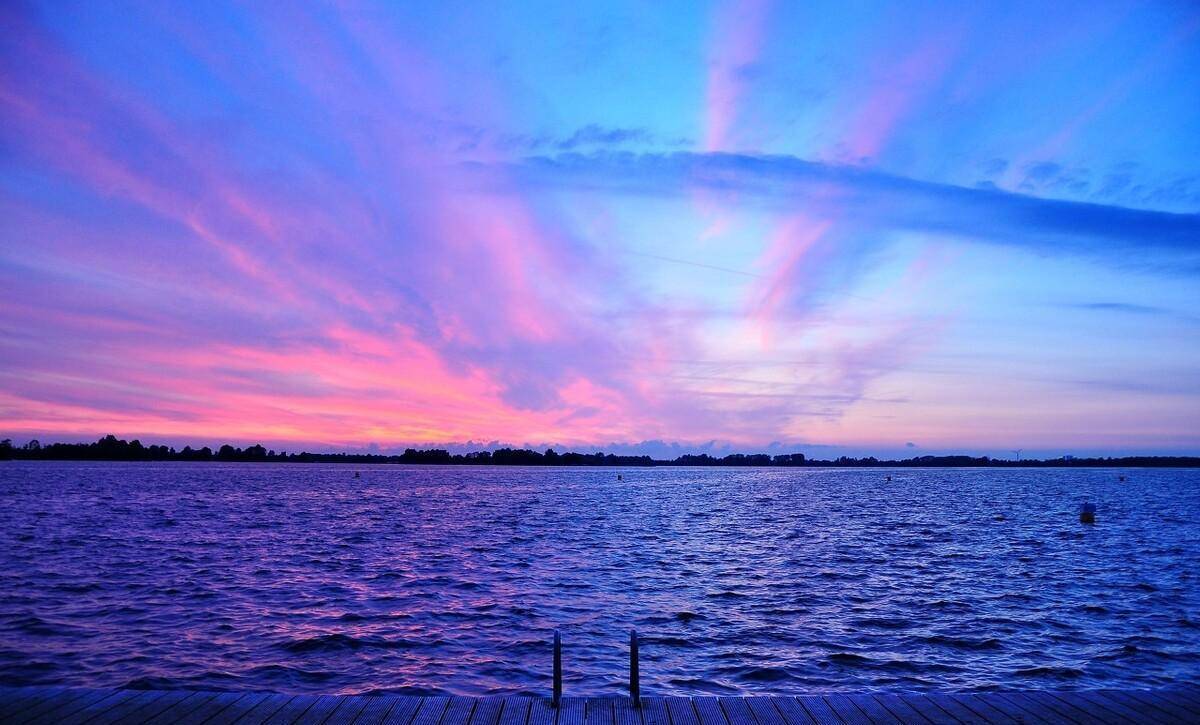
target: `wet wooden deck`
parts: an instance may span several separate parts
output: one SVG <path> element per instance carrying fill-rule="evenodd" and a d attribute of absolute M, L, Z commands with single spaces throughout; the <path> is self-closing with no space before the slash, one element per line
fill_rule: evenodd
<path fill-rule="evenodd" d="M 506 698 L 304 695 L 222 692 L 72 689 L 59 687 L 0 688 L 0 723 L 83 725 L 186 723 L 193 725 L 249 725 L 261 723 L 328 725 L 714 725 L 806 725 L 844 723 L 858 725 L 909 723 L 1068 723 L 1078 725 L 1097 723 L 1200 723 L 1200 686 L 1182 685 L 1176 688 L 1149 691 L 1013 692 L 978 694 L 836 694 L 790 697 L 643 697 L 640 710 L 624 698 L 565 698 L 557 710 L 544 698 Z"/>

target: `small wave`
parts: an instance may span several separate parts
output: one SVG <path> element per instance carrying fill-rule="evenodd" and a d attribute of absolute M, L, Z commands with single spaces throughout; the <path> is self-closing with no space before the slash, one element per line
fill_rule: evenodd
<path fill-rule="evenodd" d="M 749 666 L 735 669 L 732 674 L 741 681 L 757 683 L 762 682 L 778 682 L 784 680 L 791 679 L 792 675 L 788 670 L 782 667 L 758 666 Z"/>
<path fill-rule="evenodd" d="M 291 640 L 281 645 L 284 650 L 293 653 L 334 652 L 344 650 L 356 650 L 364 648 L 393 649 L 407 649 L 417 646 L 414 642 L 400 638 L 395 639 L 373 638 L 361 638 L 339 633 L 331 633 L 307 638 Z"/>
<path fill-rule="evenodd" d="M 1140 653 L 1159 654 L 1146 651 L 1141 649 L 1135 645 L 1126 643 L 1119 649 L 1105 654 L 1095 658 L 1096 660 L 1109 661 L 1122 659 L 1136 655 Z"/>
<path fill-rule="evenodd" d="M 704 693 L 716 695 L 732 695 L 738 693 L 734 688 L 701 678 L 672 678 L 667 682 L 674 687 L 676 691 L 685 692 L 689 692 Z"/>
<path fill-rule="evenodd" d="M 1076 668 L 1056 666 L 1042 666 L 1036 667 L 1019 669 L 1014 672 L 1015 675 L 1021 677 L 1035 677 L 1059 679 L 1075 679 L 1084 675 L 1083 671 Z"/>
<path fill-rule="evenodd" d="M 47 637 L 64 636 L 72 633 L 76 628 L 59 623 L 50 622 L 34 615 L 29 615 L 15 619 L 10 623 L 13 629 L 24 634 Z"/>
<path fill-rule="evenodd" d="M 143 676 L 128 681 L 120 688 L 131 690 L 161 690 L 180 689 L 178 681 L 171 678 L 159 676 Z"/>
<path fill-rule="evenodd" d="M 956 600 L 937 600 L 924 605 L 930 608 L 942 610 L 960 612 L 969 611 L 972 607 L 970 603 Z"/>
<path fill-rule="evenodd" d="M 660 637 L 643 637 L 639 638 L 641 643 L 649 645 L 655 645 L 671 647 L 691 647 L 695 646 L 690 640 L 678 637 L 662 636 Z"/>
<path fill-rule="evenodd" d="M 715 599 L 729 600 L 730 599 L 742 599 L 749 596 L 743 593 L 730 590 L 718 592 L 711 592 L 706 595 L 708 598 Z"/>
<path fill-rule="evenodd" d="M 103 589 L 102 585 L 95 582 L 87 582 L 83 583 L 73 583 L 55 584 L 54 590 L 71 593 L 84 593 Z"/>
<path fill-rule="evenodd" d="M 857 654 L 845 652 L 830 653 L 826 658 L 827 661 L 840 665 L 863 666 L 870 664 L 872 661 L 870 658 Z"/>
<path fill-rule="evenodd" d="M 977 639 L 944 635 L 933 635 L 920 638 L 923 643 L 932 645 L 949 647 L 954 649 L 971 650 L 992 650 L 1001 648 L 1003 644 L 1001 640 L 993 637 L 989 638 Z"/>
<path fill-rule="evenodd" d="M 269 687 L 277 683 L 282 683 L 286 686 L 279 688 L 282 690 L 293 687 L 298 683 L 320 685 L 336 677 L 338 673 L 322 670 L 308 670 L 296 667 L 276 664 L 269 664 L 252 667 L 247 673 L 250 680 L 261 682 Z"/>
<path fill-rule="evenodd" d="M 892 630 L 909 628 L 914 625 L 911 620 L 900 618 L 878 617 L 865 617 L 852 620 L 851 624 L 856 627 Z"/>

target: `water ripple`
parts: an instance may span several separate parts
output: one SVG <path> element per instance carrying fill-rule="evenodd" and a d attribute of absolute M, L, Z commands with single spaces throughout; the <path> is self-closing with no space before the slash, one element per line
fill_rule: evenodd
<path fill-rule="evenodd" d="M 628 628 L 641 632 L 643 691 L 660 694 L 736 694 L 833 690 L 1149 687 L 1198 678 L 1200 658 L 1193 645 L 1200 625 L 1200 521 L 1200 471 L 1130 470 L 1125 483 L 1105 470 L 916 470 L 674 469 L 618 470 L 371 466 L 344 465 L 0 463 L 0 683 L 405 694 L 534 694 L 549 691 L 551 632 L 563 630 L 567 689 L 572 695 L 618 694 L 624 686 Z M 1085 497 L 1100 505 L 1096 526 L 1079 525 L 1074 512 Z"/>

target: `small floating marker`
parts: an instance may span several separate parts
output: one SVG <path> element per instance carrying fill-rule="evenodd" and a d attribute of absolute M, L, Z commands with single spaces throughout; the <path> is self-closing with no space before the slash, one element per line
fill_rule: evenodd
<path fill-rule="evenodd" d="M 355 470 L 354 477 L 356 479 L 362 478 L 360 472 L 356 471 Z"/>
<path fill-rule="evenodd" d="M 886 479 L 889 483 L 892 479 L 892 478 L 889 474 L 886 478 Z"/>
<path fill-rule="evenodd" d="M 620 481 L 624 480 L 623 479 L 622 473 L 617 475 L 617 480 Z"/>
<path fill-rule="evenodd" d="M 1079 516 L 1081 523 L 1088 524 L 1094 524 L 1096 508 L 1095 504 L 1085 501 L 1081 508 Z"/>
<path fill-rule="evenodd" d="M 1123 482 L 1126 481 L 1126 476 L 1124 475 L 1120 475 L 1119 477 L 1119 481 Z"/>

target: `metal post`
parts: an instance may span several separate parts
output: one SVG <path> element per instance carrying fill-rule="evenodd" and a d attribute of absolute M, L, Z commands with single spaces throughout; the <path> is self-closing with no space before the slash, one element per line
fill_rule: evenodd
<path fill-rule="evenodd" d="M 634 708 L 640 708 L 640 693 L 638 640 L 636 630 L 631 628 L 630 633 L 630 670 L 629 689 L 631 701 Z"/>
<path fill-rule="evenodd" d="M 555 630 L 554 635 L 553 662 L 553 695 L 552 704 L 554 708 L 558 708 L 562 697 L 562 672 L 561 649 L 561 638 L 559 630 Z"/>

